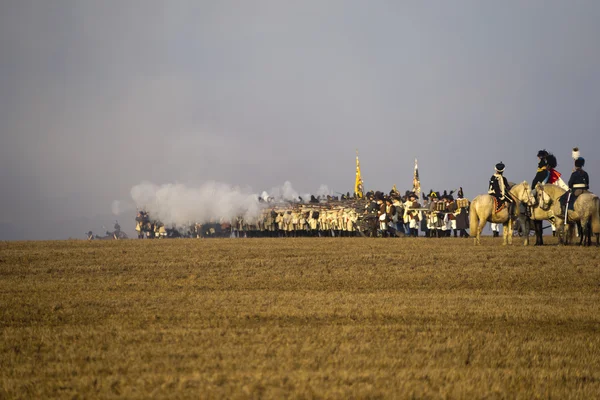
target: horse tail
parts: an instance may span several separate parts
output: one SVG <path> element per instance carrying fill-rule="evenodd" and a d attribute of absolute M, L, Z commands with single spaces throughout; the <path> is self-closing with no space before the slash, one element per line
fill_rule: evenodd
<path fill-rule="evenodd" d="M 470 204 L 469 210 L 470 228 L 470 232 L 473 237 L 477 234 L 479 226 L 478 215 L 477 213 L 476 206 L 478 198 L 475 198 Z"/>
<path fill-rule="evenodd" d="M 596 234 L 596 233 L 600 233 L 600 199 L 597 195 L 593 200 L 593 210 L 591 218 L 592 232 Z"/>

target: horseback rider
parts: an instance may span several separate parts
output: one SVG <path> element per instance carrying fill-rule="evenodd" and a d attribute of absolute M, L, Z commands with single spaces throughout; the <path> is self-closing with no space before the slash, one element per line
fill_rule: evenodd
<path fill-rule="evenodd" d="M 538 165 L 537 172 L 532 182 L 531 188 L 535 191 L 536 184 L 541 183 L 543 184 L 547 182 L 550 176 L 550 173 L 548 169 L 548 162 L 547 158 L 549 154 L 545 149 L 543 150 L 539 150 L 537 154 L 538 160 Z"/>
<path fill-rule="evenodd" d="M 548 178 L 546 183 L 556 185 L 566 190 L 567 186 L 561 177 L 563 175 L 555 169 L 558 165 L 556 157 L 553 154 L 549 153 L 546 158 L 547 164 Z"/>
<path fill-rule="evenodd" d="M 556 165 L 556 158 L 551 159 L 554 165 L 549 167 L 548 157 L 550 154 L 544 149 L 538 151 L 537 155 L 538 159 L 538 165 L 536 174 L 532 182 L 531 187 L 534 198 L 536 194 L 536 186 L 538 183 L 543 184 L 547 183 L 551 177 L 551 173 L 549 169 L 553 169 Z M 533 220 L 534 229 L 536 234 L 536 241 L 535 245 L 543 245 L 543 226 L 542 221 L 538 220 Z"/>
<path fill-rule="evenodd" d="M 589 176 L 587 172 L 582 169 L 585 164 L 585 160 L 583 157 L 579 157 L 574 161 L 575 169 L 571 175 L 568 184 L 570 192 L 568 197 L 569 201 L 569 206 L 571 209 L 577 197 L 582 194 L 587 192 L 589 189 Z"/>
<path fill-rule="evenodd" d="M 506 202 L 513 203 L 512 198 L 508 195 L 509 187 L 507 178 L 503 176 L 505 165 L 501 162 L 495 165 L 495 174 L 490 178 L 488 194 L 489 194 L 497 199 L 499 205 L 500 205 Z"/>

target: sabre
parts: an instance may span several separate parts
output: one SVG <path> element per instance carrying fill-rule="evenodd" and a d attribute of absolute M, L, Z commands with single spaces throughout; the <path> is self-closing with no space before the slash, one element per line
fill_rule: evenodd
<path fill-rule="evenodd" d="M 568 211 L 569 203 L 571 195 L 572 192 L 570 190 L 567 197 L 567 200 L 565 208 L 565 217 L 564 221 L 566 225 L 568 222 Z"/>

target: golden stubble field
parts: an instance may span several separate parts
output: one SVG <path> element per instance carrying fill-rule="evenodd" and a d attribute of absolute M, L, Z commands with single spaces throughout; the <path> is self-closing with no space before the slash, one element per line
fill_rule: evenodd
<path fill-rule="evenodd" d="M 596 248 L 500 246 L 501 239 L 484 238 L 481 248 L 464 239 L 413 239 L 307 238 L 293 239 L 7 242 L 0 243 L 0 398 L 415 398 L 598 398 L 600 391 L 600 250 Z"/>

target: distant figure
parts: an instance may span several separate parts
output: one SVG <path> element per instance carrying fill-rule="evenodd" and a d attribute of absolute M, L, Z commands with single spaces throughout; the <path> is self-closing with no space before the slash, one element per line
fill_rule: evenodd
<path fill-rule="evenodd" d="M 491 223 L 491 228 L 493 235 L 493 237 L 499 237 L 499 228 L 500 224 L 496 223 Z"/>

